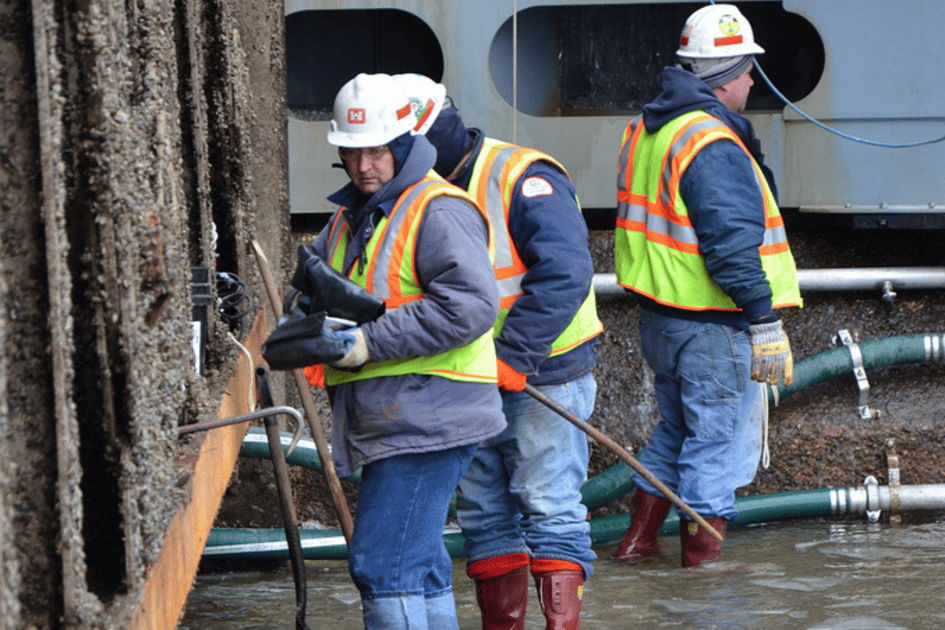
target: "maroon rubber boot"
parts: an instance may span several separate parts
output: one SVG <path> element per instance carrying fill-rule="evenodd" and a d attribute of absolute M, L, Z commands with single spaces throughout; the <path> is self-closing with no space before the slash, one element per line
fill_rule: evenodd
<path fill-rule="evenodd" d="M 506 574 L 482 580 L 476 580 L 476 594 L 482 617 L 482 630 L 523 630 L 526 610 L 528 590 L 528 577 L 529 567 L 525 565 Z"/>
<path fill-rule="evenodd" d="M 583 595 L 584 571 L 564 570 L 550 572 L 533 573 L 541 607 L 546 619 L 545 630 L 579 630 L 579 619 Z"/>
<path fill-rule="evenodd" d="M 680 520 L 679 527 L 681 547 L 681 567 L 694 567 L 706 562 L 716 561 L 720 558 L 723 542 L 718 540 L 703 527 L 694 521 Z M 727 519 L 720 517 L 705 518 L 706 522 L 722 535 L 723 539 L 726 533 Z"/>
<path fill-rule="evenodd" d="M 650 494 L 637 488 L 633 501 L 634 509 L 630 524 L 612 558 L 623 561 L 635 561 L 655 553 L 659 550 L 657 535 L 671 507 L 671 501 L 664 497 Z"/>

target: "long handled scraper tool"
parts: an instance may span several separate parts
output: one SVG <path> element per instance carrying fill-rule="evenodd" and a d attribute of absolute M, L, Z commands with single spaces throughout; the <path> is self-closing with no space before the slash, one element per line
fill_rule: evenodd
<path fill-rule="evenodd" d="M 697 513 L 661 482 L 624 448 L 610 437 L 578 417 L 569 410 L 530 384 L 525 384 L 524 392 L 541 402 L 592 437 L 613 452 L 642 476 L 689 517 L 703 527 L 720 542 L 725 539 Z"/>
<path fill-rule="evenodd" d="M 301 398 L 306 416 L 326 478 L 344 537 L 349 544 L 353 530 L 353 522 L 341 484 L 334 467 L 334 461 L 329 450 L 322 426 L 315 407 L 315 403 L 308 380 L 300 367 L 291 371 Z M 252 245 L 272 309 L 277 321 L 283 314 L 282 301 L 266 257 L 258 242 L 253 240 Z"/>
<path fill-rule="evenodd" d="M 296 630 L 309 630 L 305 621 L 307 594 L 307 587 L 302 547 L 286 459 L 282 446 L 278 421 L 272 416 L 267 416 L 264 421 L 282 514 L 296 593 Z M 274 407 L 268 368 L 264 365 L 258 365 L 256 369 L 256 380 L 260 406 L 265 408 Z"/>

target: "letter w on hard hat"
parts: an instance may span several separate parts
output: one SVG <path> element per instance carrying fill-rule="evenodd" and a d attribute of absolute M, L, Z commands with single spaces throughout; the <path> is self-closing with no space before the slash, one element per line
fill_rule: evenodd
<path fill-rule="evenodd" d="M 411 113 L 411 107 L 405 94 L 390 75 L 361 73 L 344 85 L 336 96 L 327 141 L 334 146 L 356 148 L 381 146 L 412 130 L 415 120 Z"/>
<path fill-rule="evenodd" d="M 680 46 L 676 53 L 680 67 L 691 72 L 701 79 L 711 88 L 718 87 L 739 76 L 749 68 L 753 55 L 763 53 L 764 49 L 755 43 L 751 25 L 733 4 L 713 4 L 695 11 L 686 21 L 680 39 Z"/>

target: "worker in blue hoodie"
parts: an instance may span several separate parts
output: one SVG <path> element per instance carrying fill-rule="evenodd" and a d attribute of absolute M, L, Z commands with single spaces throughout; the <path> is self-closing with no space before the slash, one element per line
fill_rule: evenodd
<path fill-rule="evenodd" d="M 412 135 L 412 113 L 405 95 L 388 74 L 360 74 L 343 86 L 336 97 L 328 142 L 336 147 L 351 182 L 328 198 L 341 207 L 311 245 L 312 253 L 385 302 L 386 309 L 377 319 L 333 334 L 346 340 L 345 356 L 324 366 L 304 370 L 313 386 L 323 379 L 332 394 L 334 463 L 341 476 L 362 468 L 362 480 L 348 557 L 351 577 L 361 593 L 364 625 L 367 630 L 458 629 L 451 579 L 452 564 L 442 537 L 450 499 L 478 444 L 506 428 L 496 384 L 496 366 L 491 331 L 499 308 L 498 289 L 491 267 L 491 230 L 488 220 L 469 195 L 431 172 L 437 154 L 425 137 Z"/>
<path fill-rule="evenodd" d="M 580 490 L 588 472 L 587 436 L 523 390 L 527 382 L 586 421 L 592 415 L 597 386 L 592 371 L 597 362 L 602 325 L 597 316 L 587 229 L 573 185 L 563 165 L 545 153 L 486 137 L 479 129 L 467 129 L 456 108 L 447 102 L 446 87 L 418 74 L 395 75 L 410 99 L 417 119 L 415 130 L 426 137 L 438 151 L 435 171 L 472 195 L 487 213 L 496 235 L 495 273 L 500 287 L 501 308 L 494 330 L 499 385 L 508 428 L 499 435 L 482 442 L 458 489 L 457 519 L 467 540 L 467 574 L 475 581 L 484 630 L 523 628 L 530 570 L 536 585 L 548 629 L 577 630 L 584 582 L 591 574 L 594 555 Z"/>
<path fill-rule="evenodd" d="M 639 461 L 724 537 L 727 523 L 737 515 L 734 491 L 754 479 L 759 459 L 761 435 L 751 416 L 763 388 L 757 382 L 791 384 L 793 360 L 788 339 L 774 309 L 801 305 L 796 269 L 777 204 L 776 189 L 750 121 L 742 116 L 753 81 L 750 76 L 754 55 L 764 52 L 754 41 L 751 26 L 734 5 L 716 4 L 697 9 L 686 21 L 677 53 L 679 65 L 662 70 L 663 92 L 625 129 L 619 157 L 617 226 L 615 236 L 615 260 L 618 283 L 633 292 L 640 307 L 641 348 L 653 373 L 661 417 Z M 636 474 L 632 520 L 613 557 L 631 562 L 658 551 L 656 536 L 672 504 L 641 476 Z M 693 566 L 719 558 L 722 542 L 680 513 L 681 565 Z"/>

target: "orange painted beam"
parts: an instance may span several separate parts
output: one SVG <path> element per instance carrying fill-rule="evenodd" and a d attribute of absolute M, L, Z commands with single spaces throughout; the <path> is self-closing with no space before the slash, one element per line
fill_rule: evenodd
<path fill-rule="evenodd" d="M 135 610 L 131 630 L 171 630 L 177 627 L 196 573 L 202 553 L 237 460 L 243 438 L 249 426 L 248 422 L 207 431 L 192 474 L 192 491 L 189 501 L 176 515 L 168 531 L 158 558 L 149 569 L 139 602 Z M 261 309 L 245 344 L 253 360 L 251 365 L 245 354 L 241 355 L 234 374 L 227 387 L 218 414 L 218 419 L 248 413 L 248 394 L 254 380 L 254 367 L 263 361 L 259 350 L 267 334 L 265 310 Z"/>

